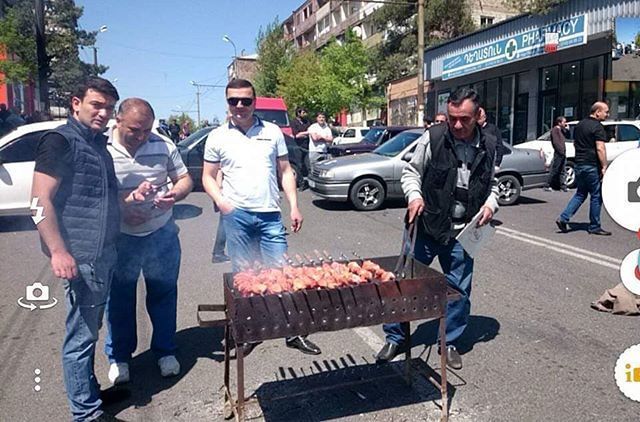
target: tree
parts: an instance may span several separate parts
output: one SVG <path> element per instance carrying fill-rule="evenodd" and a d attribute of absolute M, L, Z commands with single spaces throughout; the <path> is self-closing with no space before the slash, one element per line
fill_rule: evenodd
<path fill-rule="evenodd" d="M 371 73 L 376 74 L 377 88 L 381 90 L 392 80 L 402 77 L 416 74 L 418 70 L 417 61 L 417 11 L 416 4 L 386 4 L 371 15 L 372 22 L 381 30 L 385 30 L 385 40 L 374 48 L 374 58 Z M 425 46 L 434 45 L 444 40 L 456 37 L 475 30 L 466 0 L 428 0 L 425 6 Z"/>
<path fill-rule="evenodd" d="M 279 70 L 278 75 L 279 82 L 277 89 L 278 95 L 282 96 L 291 109 L 298 107 L 303 107 L 313 113 L 325 109 L 325 105 L 323 97 L 319 87 L 321 82 L 319 73 L 320 65 L 320 58 L 318 54 L 311 50 L 304 50 L 295 56 L 289 65 Z"/>
<path fill-rule="evenodd" d="M 637 47 L 638 48 L 640 48 L 640 32 L 638 32 L 635 37 L 634 40 Z"/>
<path fill-rule="evenodd" d="M 566 1 L 567 0 L 502 0 L 503 5 L 523 13 L 543 14 L 547 13 L 556 6 Z"/>
<path fill-rule="evenodd" d="M 173 115 L 173 114 L 168 117 L 167 122 L 172 122 L 170 121 L 175 120 L 182 129 L 183 122 L 187 122 L 189 129 L 190 133 L 193 133 L 196 128 L 196 124 L 194 120 L 187 114 L 183 112 L 179 115 Z"/>
<path fill-rule="evenodd" d="M 260 28 L 256 41 L 256 51 L 258 55 L 257 64 L 257 72 L 254 80 L 254 84 L 256 91 L 259 96 L 276 96 L 278 83 L 278 72 L 290 64 L 293 54 L 293 47 L 284 37 L 284 30 L 277 17 L 274 21 L 267 25 L 266 29 Z"/>
<path fill-rule="evenodd" d="M 6 81 L 13 82 L 25 82 L 34 78 L 37 72 L 37 65 L 35 39 L 28 27 L 29 22 L 33 22 L 33 13 L 27 8 L 19 7 L 15 7 L 8 10 L 6 15 L 0 22 L 0 46 L 6 59 L 0 62 L 0 72 L 4 74 Z"/>

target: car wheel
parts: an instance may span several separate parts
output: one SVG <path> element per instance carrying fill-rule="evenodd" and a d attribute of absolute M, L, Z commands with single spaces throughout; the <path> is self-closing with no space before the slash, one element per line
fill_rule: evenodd
<path fill-rule="evenodd" d="M 351 202 L 356 209 L 364 211 L 369 211 L 379 209 L 384 201 L 385 197 L 385 191 L 383 186 L 378 180 L 367 178 L 366 179 L 362 179 L 356 182 L 351 188 L 349 196 Z"/>
<path fill-rule="evenodd" d="M 565 165 L 565 182 L 568 188 L 575 188 L 576 184 L 575 175 L 574 163 L 570 161 L 567 161 Z"/>
<path fill-rule="evenodd" d="M 499 205 L 511 205 L 515 203 L 519 198 L 522 189 L 521 185 L 519 181 L 516 176 L 510 175 L 503 175 L 498 178 L 498 201 Z"/>

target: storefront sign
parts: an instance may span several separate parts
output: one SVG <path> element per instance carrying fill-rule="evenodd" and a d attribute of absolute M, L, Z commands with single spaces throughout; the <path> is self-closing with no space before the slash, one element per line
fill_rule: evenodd
<path fill-rule="evenodd" d="M 544 27 L 518 34 L 465 52 L 445 59 L 443 65 L 442 79 L 445 80 L 491 68 L 504 64 L 545 54 L 545 33 L 558 33 L 557 51 L 578 45 L 587 44 L 587 14 L 575 17 L 551 24 Z"/>

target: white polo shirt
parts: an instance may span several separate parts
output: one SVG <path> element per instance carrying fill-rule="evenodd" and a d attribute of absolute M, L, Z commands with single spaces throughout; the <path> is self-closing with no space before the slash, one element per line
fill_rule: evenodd
<path fill-rule="evenodd" d="M 286 156 L 288 152 L 282 132 L 278 126 L 254 117 L 254 124 L 246 133 L 229 122 L 211 131 L 207 138 L 205 146 L 204 159 L 207 162 L 220 164 L 223 177 L 222 191 L 225 198 L 231 202 L 235 208 L 256 212 L 267 212 L 280 211 L 280 198 L 277 180 L 277 158 Z"/>
<path fill-rule="evenodd" d="M 326 139 L 332 135 L 331 128 L 326 124 L 323 126 L 317 123 L 313 123 L 308 129 L 308 134 L 314 133 L 319 135 Z M 322 153 L 326 152 L 327 148 L 328 142 L 324 141 L 313 141 L 312 137 L 309 135 L 309 151 L 312 152 Z"/>
<path fill-rule="evenodd" d="M 133 157 L 114 137 L 111 129 L 108 133 L 109 138 L 107 148 L 113 158 L 115 171 L 118 182 L 119 194 L 127 193 L 137 188 L 143 181 L 147 181 L 154 185 L 160 185 L 169 179 L 174 180 L 188 173 L 188 172 L 175 145 L 152 133 L 148 141 L 144 143 L 138 148 Z M 151 219 L 139 225 L 131 226 L 121 221 L 121 232 L 132 236 L 146 236 L 161 228 L 168 222 L 172 215 L 172 210 L 163 210 L 153 207 L 153 200 L 144 203 L 125 205 L 131 207 L 136 207 L 148 215 Z M 170 189 L 168 185 L 161 189 L 160 194 L 165 193 Z"/>

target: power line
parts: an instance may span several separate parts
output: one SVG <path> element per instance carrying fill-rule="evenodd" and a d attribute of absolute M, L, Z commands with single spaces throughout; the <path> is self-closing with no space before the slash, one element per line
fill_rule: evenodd
<path fill-rule="evenodd" d="M 200 56 L 183 54 L 175 53 L 170 53 L 162 51 L 147 49 L 137 47 L 133 47 L 122 44 L 116 42 L 110 41 L 108 44 L 135 51 L 141 51 L 165 56 L 174 57 L 188 58 L 197 59 L 228 59 L 228 56 Z"/>

